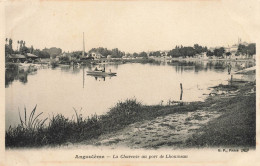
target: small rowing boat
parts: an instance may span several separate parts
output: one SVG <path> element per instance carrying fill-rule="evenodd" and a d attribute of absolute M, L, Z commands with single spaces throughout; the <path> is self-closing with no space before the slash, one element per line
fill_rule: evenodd
<path fill-rule="evenodd" d="M 116 76 L 117 73 L 111 72 L 97 71 L 87 71 L 87 75 L 100 76 Z"/>

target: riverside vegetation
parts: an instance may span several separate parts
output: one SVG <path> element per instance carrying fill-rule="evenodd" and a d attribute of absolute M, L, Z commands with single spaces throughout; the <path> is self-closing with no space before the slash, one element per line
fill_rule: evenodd
<path fill-rule="evenodd" d="M 75 119 L 71 118 L 72 119 L 67 118 L 60 114 L 54 116 L 49 120 L 49 124 L 47 125 L 42 121 L 38 120 L 41 113 L 34 117 L 36 110 L 36 105 L 30 114 L 28 122 L 26 122 L 26 107 L 24 110 L 24 118 L 20 117 L 20 124 L 16 127 L 10 127 L 6 132 L 6 147 L 31 147 L 47 145 L 60 145 L 66 142 L 79 142 L 85 140 L 96 138 L 102 134 L 108 133 L 114 131 L 121 129 L 130 124 L 139 121 L 146 120 L 178 111 L 192 110 L 191 105 L 186 108 L 178 107 L 170 110 L 171 106 L 147 106 L 143 105 L 139 102 L 134 99 L 129 99 L 124 102 L 118 102 L 115 107 L 111 108 L 107 114 L 100 116 L 94 115 L 90 117 L 84 118 L 75 110 L 76 117 Z"/>
<path fill-rule="evenodd" d="M 206 112 L 213 110 L 221 113 L 221 116 L 211 121 L 202 127 L 185 142 L 184 147 L 209 147 L 234 146 L 255 147 L 256 131 L 256 112 L 255 83 L 246 83 L 243 82 L 230 85 L 221 85 L 213 88 L 215 89 L 228 92 L 232 92 L 233 96 L 224 97 L 220 95 L 213 96 L 209 96 L 205 102 L 194 102 L 182 105 L 165 105 L 167 106 L 158 105 L 150 106 L 144 105 L 134 99 L 128 99 L 123 102 L 119 102 L 104 115 L 99 116 L 95 115 L 85 118 L 75 110 L 75 118 L 67 118 L 60 114 L 57 115 L 50 118 L 48 124 L 46 124 L 46 119 L 39 118 L 42 113 L 36 114 L 36 105 L 28 117 L 26 107 L 24 110 L 24 116 L 20 115 L 20 124 L 15 127 L 10 127 L 6 132 L 6 148 L 53 146 L 61 145 L 68 142 L 75 143 L 79 143 L 88 140 L 94 140 L 103 135 L 119 131 L 133 123 L 152 120 L 158 117 L 163 117 L 172 114 L 191 112 L 207 108 Z"/>

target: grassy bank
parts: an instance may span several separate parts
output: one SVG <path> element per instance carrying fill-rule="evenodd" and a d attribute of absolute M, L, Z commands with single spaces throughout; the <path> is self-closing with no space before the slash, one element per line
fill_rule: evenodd
<path fill-rule="evenodd" d="M 241 147 L 256 147 L 256 97 L 254 84 L 250 83 L 251 84 L 245 84 L 245 86 L 241 87 L 240 92 L 234 97 L 223 100 L 219 100 L 218 104 L 209 109 L 212 110 L 216 110 L 222 113 L 220 117 L 210 122 L 202 128 L 195 134 L 191 138 L 187 140 L 186 145 L 188 147 Z M 254 92 L 250 91 L 254 88 Z"/>
<path fill-rule="evenodd" d="M 201 103 L 195 103 L 191 105 L 183 106 L 145 106 L 133 99 L 122 102 L 117 103 L 115 107 L 111 108 L 107 114 L 100 116 L 93 115 L 95 116 L 85 118 L 80 114 L 75 111 L 76 118 L 72 119 L 67 118 L 60 114 L 54 116 L 50 119 L 48 124 L 45 124 L 45 121 L 40 121 L 39 118 L 41 113 L 37 114 L 36 107 L 31 111 L 30 115 L 26 113 L 26 109 L 20 115 L 20 119 L 21 123 L 16 127 L 10 127 L 6 132 L 6 147 L 34 147 L 48 145 L 60 145 L 66 142 L 71 142 L 73 143 L 91 139 L 96 138 L 101 135 L 114 131 L 120 130 L 128 125 L 139 121 L 152 119 L 156 117 L 169 114 L 180 111 L 191 111 L 197 107 L 199 107 Z"/>
<path fill-rule="evenodd" d="M 100 135 L 118 131 L 136 122 L 141 122 L 146 120 L 150 120 L 176 113 L 190 112 L 198 110 L 204 110 L 209 111 L 213 110 L 223 113 L 222 116 L 203 127 L 187 141 L 185 147 L 198 147 L 231 146 L 255 146 L 255 90 L 251 93 L 256 84 L 250 83 L 241 83 L 236 85 L 220 85 L 214 88 L 214 90 L 224 91 L 230 94 L 236 92 L 234 96 L 227 96 L 219 95 L 211 96 L 204 102 L 193 102 L 189 104 L 179 105 L 171 105 L 163 106 L 159 105 L 151 106 L 143 105 L 134 99 L 130 99 L 123 102 L 119 102 L 104 115 L 88 117 L 84 117 L 75 110 L 75 118 L 67 118 L 60 114 L 52 117 L 47 124 L 45 120 L 40 121 L 41 112 L 37 114 L 37 107 L 27 115 L 26 110 L 20 114 L 21 124 L 15 127 L 10 127 L 6 132 L 6 148 L 28 147 L 53 146 L 61 145 L 68 142 L 75 143 L 98 138 Z"/>

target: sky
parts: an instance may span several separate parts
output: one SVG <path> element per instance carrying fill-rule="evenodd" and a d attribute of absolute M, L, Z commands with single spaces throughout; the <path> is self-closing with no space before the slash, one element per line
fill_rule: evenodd
<path fill-rule="evenodd" d="M 13 38 L 15 49 L 18 40 L 22 40 L 26 41 L 26 45 L 41 49 L 45 48 L 56 47 L 60 48 L 64 51 L 71 51 L 82 50 L 83 46 L 82 37 L 84 31 L 85 41 L 85 47 L 86 51 L 96 47 L 119 48 L 120 50 L 132 53 L 134 52 L 164 50 L 169 50 L 173 48 L 177 45 L 192 46 L 197 43 L 201 45 L 210 47 L 219 46 L 228 46 L 236 43 L 239 36 L 243 41 L 254 42 L 254 30 L 256 25 L 256 6 L 252 3 L 242 3 L 238 4 L 214 0 L 216 1 L 165 1 L 161 2 L 157 1 L 128 1 L 124 2 L 116 1 L 100 2 L 86 1 L 38 2 L 33 2 L 29 1 L 19 2 L 15 1 L 7 4 L 5 10 L 5 26 L 6 38 Z"/>

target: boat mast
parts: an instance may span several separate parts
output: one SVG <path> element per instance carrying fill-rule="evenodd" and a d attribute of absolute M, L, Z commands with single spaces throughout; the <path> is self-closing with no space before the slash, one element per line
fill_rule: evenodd
<path fill-rule="evenodd" d="M 82 58 L 84 58 L 85 48 L 84 35 L 84 31 L 83 34 L 83 47 Z M 84 68 L 85 66 L 83 64 L 83 89 L 84 87 L 85 77 L 85 73 Z"/>
<path fill-rule="evenodd" d="M 85 52 L 85 48 L 84 35 L 84 31 L 83 33 L 83 46 L 82 57 L 84 57 Z"/>

